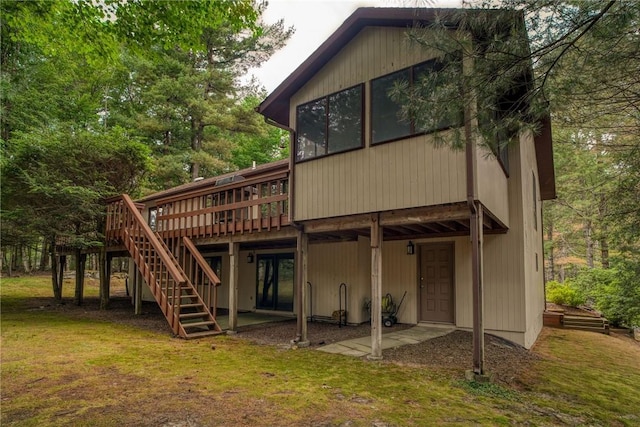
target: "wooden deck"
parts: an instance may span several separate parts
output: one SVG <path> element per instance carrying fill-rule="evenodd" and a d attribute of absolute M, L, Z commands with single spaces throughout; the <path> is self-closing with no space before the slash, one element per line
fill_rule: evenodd
<path fill-rule="evenodd" d="M 222 185 L 214 181 L 186 192 L 155 200 L 155 226 L 155 232 L 163 239 L 187 237 L 194 239 L 201 238 L 240 235 L 247 233 L 257 233 L 265 231 L 279 230 L 290 225 L 289 208 L 289 181 L 288 170 L 258 176 Z M 109 244 L 116 243 L 118 231 L 123 227 L 123 206 L 120 197 L 108 202 L 106 236 Z M 138 205 L 142 212 L 144 205 Z"/>

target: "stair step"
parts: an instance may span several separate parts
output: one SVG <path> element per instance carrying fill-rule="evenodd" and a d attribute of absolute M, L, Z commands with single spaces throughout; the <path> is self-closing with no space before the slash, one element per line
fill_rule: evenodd
<path fill-rule="evenodd" d="M 180 307 L 183 308 L 188 308 L 203 307 L 204 305 L 203 303 L 199 303 L 199 302 L 197 303 L 181 304 Z"/>
<path fill-rule="evenodd" d="M 182 313 L 179 315 L 180 319 L 190 319 L 195 318 L 208 316 L 208 313 L 204 312 L 195 312 L 193 313 Z"/>
<path fill-rule="evenodd" d="M 609 328 L 605 327 L 594 327 L 586 326 L 568 325 L 570 326 L 565 326 L 566 329 L 570 329 L 588 331 L 597 332 L 602 333 L 609 334 Z"/>
<path fill-rule="evenodd" d="M 206 320 L 208 321 L 196 322 L 181 322 L 182 326 L 185 328 L 209 326 L 216 324 L 216 322 L 211 320 Z"/>
<path fill-rule="evenodd" d="M 225 331 L 219 331 L 209 330 L 207 331 L 203 331 L 190 333 L 186 334 L 185 338 L 188 339 L 193 339 L 202 337 L 213 336 L 224 334 L 225 334 Z"/>
<path fill-rule="evenodd" d="M 565 316 L 564 321 L 563 321 L 565 325 L 569 324 L 582 325 L 589 325 L 600 326 L 608 323 L 609 322 L 605 319 L 599 318 L 590 319 L 584 318 L 566 318 Z"/>
<path fill-rule="evenodd" d="M 571 322 L 564 322 L 564 326 L 573 326 L 594 327 L 603 327 L 606 325 L 602 322 L 596 323 L 583 322 L 579 322 L 573 321 Z"/>
<path fill-rule="evenodd" d="M 185 295 L 180 295 L 176 298 L 181 298 L 179 299 L 186 298 L 194 298 L 197 296 L 194 294 L 187 294 Z M 172 299 L 174 298 L 173 295 L 168 295 L 167 297 L 168 299 Z"/>

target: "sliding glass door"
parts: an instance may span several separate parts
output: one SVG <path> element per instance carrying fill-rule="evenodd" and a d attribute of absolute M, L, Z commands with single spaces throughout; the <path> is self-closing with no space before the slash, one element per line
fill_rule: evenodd
<path fill-rule="evenodd" d="M 258 255 L 257 260 L 257 279 L 256 308 L 259 309 L 285 311 L 293 311 L 293 294 L 295 273 L 294 272 L 294 254 L 274 254 L 272 255 Z"/>

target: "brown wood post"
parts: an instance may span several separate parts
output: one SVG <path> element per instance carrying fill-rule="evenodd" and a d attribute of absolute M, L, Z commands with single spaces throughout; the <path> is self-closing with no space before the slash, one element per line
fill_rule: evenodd
<path fill-rule="evenodd" d="M 308 330 L 307 325 L 307 311 L 306 307 L 307 293 L 307 288 L 306 284 L 307 280 L 308 244 L 308 235 L 302 230 L 298 230 L 297 237 L 296 268 L 296 297 L 297 319 L 297 332 L 295 340 L 299 346 L 309 346 L 307 334 Z"/>
<path fill-rule="evenodd" d="M 134 291 L 134 312 L 137 316 L 142 314 L 142 285 L 143 279 L 141 275 L 138 271 L 134 265 L 133 273 L 133 277 L 134 285 L 133 283 Z"/>
<path fill-rule="evenodd" d="M 474 202 L 476 210 L 471 219 L 472 247 L 472 270 L 473 314 L 473 372 L 478 375 L 484 375 L 484 335 L 483 312 L 483 230 L 482 226 L 483 222 L 483 216 L 482 205 L 478 202 Z"/>
<path fill-rule="evenodd" d="M 76 276 L 75 287 L 74 304 L 80 306 L 83 302 L 84 280 L 84 275 L 86 263 L 87 256 L 86 254 L 82 254 L 80 250 L 76 250 Z"/>
<path fill-rule="evenodd" d="M 483 314 L 482 243 L 483 222 L 482 205 L 477 199 L 477 146 L 472 127 L 475 99 L 472 89 L 467 87 L 463 87 L 465 102 L 464 114 L 465 152 L 465 161 L 467 202 L 470 213 L 470 234 L 472 246 L 472 277 L 473 331 L 473 368 L 471 373 L 475 375 L 484 375 L 484 335 Z M 465 70 L 471 64 L 464 64 Z"/>
<path fill-rule="evenodd" d="M 136 290 L 137 267 L 134 261 L 131 257 L 132 262 L 130 262 L 127 271 L 127 286 L 130 286 L 129 290 L 131 299 L 131 304 L 135 306 Z"/>
<path fill-rule="evenodd" d="M 379 221 L 379 214 L 375 214 L 371 216 L 371 304 L 371 353 L 368 358 L 374 360 L 378 360 L 382 359 L 382 317 L 381 313 L 382 285 L 382 251 L 383 231 Z"/>
<path fill-rule="evenodd" d="M 103 310 L 109 309 L 108 308 L 110 300 L 110 288 L 111 270 L 112 256 L 106 252 L 106 248 L 102 247 L 99 254 L 100 278 L 100 309 Z"/>
<path fill-rule="evenodd" d="M 228 332 L 235 333 L 237 329 L 238 296 L 239 257 L 239 243 L 229 242 L 229 254 L 230 266 L 229 270 L 230 274 L 229 279 L 229 303 Z"/>

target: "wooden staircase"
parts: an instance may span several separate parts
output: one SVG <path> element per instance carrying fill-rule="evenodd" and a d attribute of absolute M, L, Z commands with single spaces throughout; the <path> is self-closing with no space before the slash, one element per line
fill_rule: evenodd
<path fill-rule="evenodd" d="M 190 278 L 164 241 L 155 234 L 144 220 L 138 208 L 126 194 L 108 204 L 106 234 L 107 241 L 121 241 L 132 257 L 140 273 L 148 285 L 174 333 L 185 339 L 204 337 L 223 333 L 215 318 L 216 288 L 221 282 L 204 260 L 191 241 L 185 237 L 183 252 L 184 259 L 189 261 L 192 274 Z M 208 289 L 207 305 L 198 290 Z M 194 284 L 191 278 L 202 282 Z"/>
<path fill-rule="evenodd" d="M 607 319 L 600 317 L 578 316 L 572 316 L 564 315 L 562 323 L 564 328 L 571 329 L 576 329 L 609 334 L 609 324 Z"/>
<path fill-rule="evenodd" d="M 188 275 L 184 270 L 165 242 L 156 233 L 156 236 L 163 247 L 170 257 L 175 267 L 185 277 L 185 283 L 180 287 L 180 291 L 176 297 L 172 296 L 168 297 L 172 303 L 175 299 L 179 302 L 175 305 L 179 308 L 178 318 L 180 327 L 179 335 L 187 339 L 197 338 L 207 336 L 223 333 L 215 318 L 215 312 L 216 302 L 214 298 L 210 305 L 205 303 L 203 296 L 198 291 L 198 287 L 193 284 Z M 209 286 L 219 286 L 220 282 L 216 275 L 210 268 L 199 252 L 188 237 L 183 237 L 185 251 L 182 254 L 188 254 L 196 260 L 197 268 L 207 270 L 202 272 L 211 279 L 209 279 Z M 195 278 L 203 276 L 199 274 L 195 274 Z M 188 259 L 184 255 L 183 259 Z"/>

